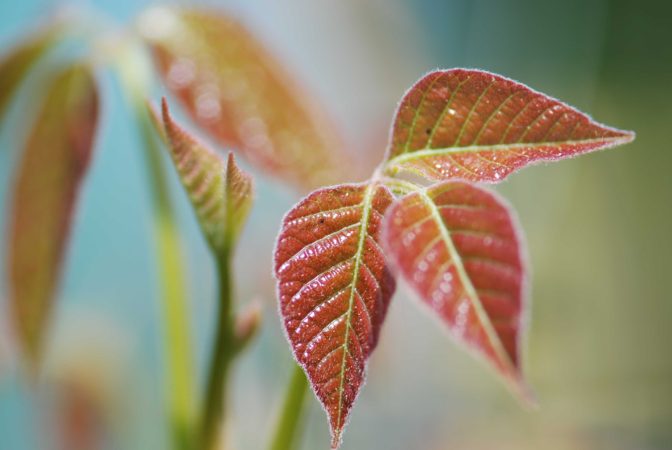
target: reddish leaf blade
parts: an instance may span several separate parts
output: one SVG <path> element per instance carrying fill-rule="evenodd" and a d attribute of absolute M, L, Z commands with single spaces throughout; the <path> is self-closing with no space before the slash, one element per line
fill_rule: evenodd
<path fill-rule="evenodd" d="M 467 183 L 457 182 L 446 182 L 432 186 L 425 191 L 414 192 L 398 200 L 390 207 L 384 223 L 383 241 L 391 259 L 403 277 L 417 295 L 447 326 L 455 338 L 486 359 L 519 392 L 524 390 L 521 372 L 520 346 L 525 310 L 524 296 L 526 277 L 522 245 L 512 214 L 504 204 L 492 194 Z"/>
<path fill-rule="evenodd" d="M 55 78 L 49 88 L 25 147 L 13 196 L 13 206 L 9 231 L 9 284 L 15 324 L 19 339 L 30 362 L 37 365 L 40 354 L 41 343 L 52 307 L 52 302 L 78 191 L 89 164 L 98 117 L 99 101 L 94 77 L 89 68 L 81 64 L 66 69 Z"/>
<path fill-rule="evenodd" d="M 342 145 L 330 125 L 313 105 L 304 98 L 280 65 L 245 28 L 230 18 L 213 11 L 178 10 L 162 8 L 151 12 L 147 17 L 146 34 L 160 73 L 167 85 L 182 102 L 193 119 L 223 145 L 239 149 L 253 164 L 301 188 L 309 188 L 331 183 L 339 178 L 336 168 L 343 167 Z M 165 25 L 156 29 L 157 19 Z"/>
<path fill-rule="evenodd" d="M 535 162 L 561 159 L 630 142 L 634 137 L 634 133 L 611 128 L 593 121 L 590 117 L 561 102 L 504 77 L 477 70 L 454 69 L 432 72 L 420 80 L 406 93 L 397 111 L 388 152 L 387 169 L 389 173 L 406 170 L 434 180 L 464 179 L 474 181 L 498 182 L 513 172 Z"/>
<path fill-rule="evenodd" d="M 395 284 L 379 246 L 378 236 L 383 214 L 392 201 L 392 196 L 384 186 L 377 184 L 352 184 L 331 187 L 315 191 L 294 207 L 285 217 L 275 252 L 275 269 L 281 313 L 288 338 L 296 358 L 305 371 L 317 396 L 328 414 L 332 433 L 332 447 L 338 447 L 344 425 L 363 381 L 366 362 L 377 343 L 379 334 Z"/>
<path fill-rule="evenodd" d="M 0 118 L 1 120 L 7 107 L 13 95 L 22 81 L 31 69 L 39 60 L 59 39 L 63 30 L 61 25 L 57 25 L 43 31 L 15 48 L 0 61 Z"/>
<path fill-rule="evenodd" d="M 253 181 L 250 175 L 242 171 L 236 163 L 231 152 L 225 162 L 219 155 L 199 142 L 185 130 L 175 123 L 168 110 L 167 102 L 163 100 L 162 105 L 163 126 L 169 147 L 170 153 L 183 185 L 188 194 L 206 238 L 214 251 L 221 254 L 233 246 L 248 216 L 252 205 L 253 193 Z M 153 124 L 159 125 L 156 119 Z"/>

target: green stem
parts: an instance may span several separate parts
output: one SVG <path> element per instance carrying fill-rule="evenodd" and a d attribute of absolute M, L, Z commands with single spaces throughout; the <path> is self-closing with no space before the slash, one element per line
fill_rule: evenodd
<path fill-rule="evenodd" d="M 153 213 L 153 231 L 159 275 L 162 312 L 164 328 L 164 359 L 167 377 L 166 394 L 169 410 L 172 439 L 172 447 L 177 450 L 191 450 L 195 448 L 195 422 L 194 381 L 191 355 L 190 316 L 186 301 L 183 260 L 173 206 L 170 197 L 169 185 L 162 161 L 161 150 L 144 97 L 152 90 L 151 64 L 142 50 L 142 45 L 130 34 L 118 39 L 118 45 L 107 55 L 101 55 L 112 59 L 137 123 L 145 149 L 143 153 L 148 177 Z"/>
<path fill-rule="evenodd" d="M 219 286 L 218 319 L 216 327 L 214 344 L 212 350 L 211 363 L 203 405 L 204 409 L 201 427 L 202 450 L 210 450 L 216 448 L 224 442 L 224 436 L 221 430 L 225 421 L 227 402 L 227 384 L 230 365 L 236 353 L 236 345 L 234 331 L 233 303 L 232 297 L 231 260 L 229 249 L 217 258 Z"/>
<path fill-rule="evenodd" d="M 192 361 L 190 357 L 191 347 L 184 275 L 180 245 L 167 183 L 153 129 L 144 104 L 136 103 L 134 106 L 142 137 L 146 147 L 145 158 L 149 177 L 154 216 L 153 224 L 161 290 L 164 328 L 164 347 L 168 378 L 167 389 L 169 398 L 173 443 L 175 449 L 193 449 L 193 422 L 194 418 Z"/>
<path fill-rule="evenodd" d="M 279 419 L 269 450 L 290 450 L 297 447 L 301 430 L 306 394 L 308 390 L 308 382 L 302 368 L 296 364 L 289 383 Z"/>

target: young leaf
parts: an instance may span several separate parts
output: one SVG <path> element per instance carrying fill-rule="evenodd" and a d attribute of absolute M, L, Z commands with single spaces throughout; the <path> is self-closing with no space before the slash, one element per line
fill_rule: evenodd
<path fill-rule="evenodd" d="M 234 156 L 230 152 L 226 162 L 217 154 L 199 142 L 174 122 L 169 112 L 165 98 L 162 103 L 162 115 L 165 133 L 169 146 L 170 153 L 183 185 L 188 194 L 206 238 L 215 252 L 219 254 L 229 249 L 234 245 L 252 206 L 253 190 L 253 179 L 236 165 Z"/>
<path fill-rule="evenodd" d="M 22 81 L 30 70 L 46 51 L 50 49 L 58 40 L 61 34 L 62 28 L 59 26 L 54 26 L 38 34 L 15 48 L 0 61 L 0 121 L 13 95 Z"/>
<path fill-rule="evenodd" d="M 338 167 L 343 167 L 343 155 L 337 160 L 340 143 L 329 124 L 292 84 L 279 63 L 237 22 L 216 12 L 161 8 L 149 10 L 143 31 L 149 42 L 160 73 L 167 85 L 182 102 L 192 119 L 207 131 L 223 145 L 240 149 L 253 164 L 302 188 L 319 186 L 336 180 Z"/>
<path fill-rule="evenodd" d="M 9 227 L 9 286 L 16 330 L 30 362 L 36 365 L 39 359 L 41 343 L 51 310 L 58 276 L 78 192 L 90 161 L 98 118 L 99 102 L 94 76 L 86 65 L 72 65 L 58 75 L 49 87 L 35 123 L 30 132 L 24 151 L 13 196 L 13 206 Z"/>
<path fill-rule="evenodd" d="M 432 180 L 464 179 L 474 181 L 499 182 L 514 171 L 536 162 L 561 159 L 626 143 L 634 139 L 634 133 L 611 128 L 594 121 L 584 114 L 561 102 L 504 77 L 477 70 L 454 69 L 432 72 L 420 80 L 406 93 L 396 113 L 390 144 L 388 148 L 386 168 L 390 175 L 402 170 L 413 172 Z"/>
<path fill-rule="evenodd" d="M 298 362 L 305 370 L 315 392 L 328 414 L 332 435 L 332 447 L 338 447 L 342 431 L 356 397 L 363 382 L 366 362 L 376 345 L 380 331 L 395 285 L 379 245 L 379 231 L 384 213 L 393 199 L 388 189 L 378 183 L 341 185 L 317 190 L 298 203 L 285 217 L 275 250 L 275 272 L 277 280 L 280 309 L 288 339 Z"/>
<path fill-rule="evenodd" d="M 419 298 L 444 322 L 455 338 L 482 356 L 527 400 L 521 373 L 520 344 L 526 305 L 524 301 L 526 274 L 521 240 L 511 213 L 503 203 L 492 194 L 470 184 L 459 182 L 443 182 L 425 190 L 412 193 L 396 201 L 390 208 L 384 222 L 383 241 L 391 260 Z"/>

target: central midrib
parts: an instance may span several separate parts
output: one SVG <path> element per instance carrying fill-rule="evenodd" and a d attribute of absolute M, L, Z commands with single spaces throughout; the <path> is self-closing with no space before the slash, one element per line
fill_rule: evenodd
<path fill-rule="evenodd" d="M 559 146 L 603 143 L 606 145 L 615 145 L 623 140 L 627 140 L 627 137 L 607 137 L 605 138 L 599 138 L 578 140 L 530 143 L 501 144 L 489 145 L 476 145 L 461 147 L 451 147 L 427 149 L 418 150 L 404 153 L 394 157 L 387 162 L 386 167 L 390 168 L 402 163 L 416 159 L 458 153 L 500 151 L 504 151 L 516 149 L 535 148 L 553 146 Z"/>
<path fill-rule="evenodd" d="M 345 319 L 346 329 L 342 346 L 344 350 L 343 355 L 340 373 L 341 377 L 339 388 L 338 415 L 336 423 L 335 432 L 340 428 L 342 416 L 343 396 L 345 380 L 345 369 L 348 351 L 348 347 L 349 331 L 352 326 L 350 322 L 354 305 L 354 297 L 357 291 L 357 285 L 364 243 L 368 232 L 368 224 L 372 202 L 372 197 L 375 186 L 372 182 L 367 188 L 362 202 L 363 206 L 358 242 L 355 259 L 351 289 L 349 300 L 346 321 Z"/>

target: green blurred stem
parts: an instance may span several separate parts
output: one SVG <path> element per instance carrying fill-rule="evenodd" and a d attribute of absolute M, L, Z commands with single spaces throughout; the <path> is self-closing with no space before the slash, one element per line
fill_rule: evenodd
<path fill-rule="evenodd" d="M 195 423 L 196 415 L 190 327 L 190 312 L 187 306 L 183 260 L 173 206 L 158 139 L 146 102 L 146 96 L 151 93 L 153 84 L 151 64 L 143 49 L 143 44 L 130 34 L 100 40 L 97 56 L 104 60 L 108 58 L 113 61 L 138 126 L 145 149 L 144 153 L 153 210 L 153 231 L 159 275 L 162 315 L 164 330 L 163 346 L 167 377 L 166 394 L 169 410 L 173 450 L 195 450 Z"/>
<path fill-rule="evenodd" d="M 219 286 L 218 316 L 213 344 L 206 390 L 203 403 L 204 407 L 201 428 L 202 450 L 209 450 L 220 448 L 225 439 L 223 433 L 228 399 L 227 390 L 229 370 L 237 348 L 234 326 L 233 304 L 232 295 L 233 290 L 231 272 L 231 251 L 227 248 L 217 258 L 217 263 Z"/>
<path fill-rule="evenodd" d="M 141 101 L 135 101 L 133 105 L 146 150 L 144 153 L 148 172 L 153 208 L 153 224 L 161 289 L 164 328 L 164 349 L 169 379 L 167 389 L 169 398 L 173 443 L 173 448 L 181 450 L 193 449 L 194 433 L 193 377 L 189 325 L 189 313 L 186 303 L 186 291 L 184 283 L 184 271 L 178 233 L 175 224 L 174 213 L 170 199 L 168 185 L 155 135 L 146 106 Z"/>
<path fill-rule="evenodd" d="M 296 365 L 293 371 L 273 438 L 269 450 L 290 450 L 297 447 L 304 417 L 304 410 L 306 394 L 308 390 L 308 383 L 304 371 L 300 366 Z"/>

